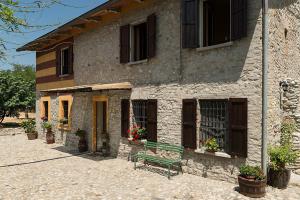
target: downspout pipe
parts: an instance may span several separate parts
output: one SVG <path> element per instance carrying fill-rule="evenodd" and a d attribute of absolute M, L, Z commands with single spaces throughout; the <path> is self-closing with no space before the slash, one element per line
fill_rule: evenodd
<path fill-rule="evenodd" d="M 262 68 L 263 72 L 262 77 L 262 134 L 261 165 L 262 169 L 265 175 L 267 175 L 268 156 L 267 152 L 268 136 L 268 127 L 267 129 L 268 123 L 268 72 L 268 68 L 269 68 L 268 64 L 269 56 L 268 52 L 269 42 L 269 23 L 268 8 L 269 8 L 268 4 L 268 0 L 262 0 L 262 23 L 263 21 L 262 28 Z"/>

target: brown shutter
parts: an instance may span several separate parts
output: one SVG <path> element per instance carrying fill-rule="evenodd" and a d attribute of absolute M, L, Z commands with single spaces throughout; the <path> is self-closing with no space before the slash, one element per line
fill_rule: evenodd
<path fill-rule="evenodd" d="M 122 137 L 126 137 L 127 139 L 128 135 L 128 132 L 127 132 L 129 128 L 130 124 L 130 101 L 127 99 L 123 99 L 121 102 L 121 135 Z"/>
<path fill-rule="evenodd" d="M 148 36 L 147 40 L 148 46 L 148 58 L 151 58 L 155 56 L 156 50 L 156 16 L 157 15 L 153 14 L 149 16 L 148 15 L 147 22 L 147 31 Z"/>
<path fill-rule="evenodd" d="M 232 0 L 231 3 L 231 40 L 237 40 L 247 36 L 247 0 Z"/>
<path fill-rule="evenodd" d="M 120 27 L 120 63 L 128 63 L 130 60 L 130 25 L 125 25 Z"/>
<path fill-rule="evenodd" d="M 229 113 L 229 145 L 229 154 L 242 157 L 247 157 L 247 152 L 248 138 L 247 134 L 248 110 L 248 104 L 247 99 L 239 99 L 231 98 L 233 99 L 229 99 L 229 107 L 228 105 Z"/>
<path fill-rule="evenodd" d="M 148 100 L 147 103 L 147 140 L 154 142 L 157 142 L 157 100 Z"/>
<path fill-rule="evenodd" d="M 185 48 L 197 48 L 199 45 L 199 5 L 198 0 L 182 0 L 182 47 Z"/>
<path fill-rule="evenodd" d="M 58 78 L 61 74 L 61 66 L 60 68 L 61 64 L 61 50 L 62 49 L 58 48 L 56 50 L 56 74 Z"/>
<path fill-rule="evenodd" d="M 184 101 L 183 99 L 182 116 L 182 146 L 184 146 L 186 148 L 196 149 L 197 148 L 196 139 L 196 119 L 197 113 L 196 115 L 197 109 L 197 103 L 196 99 L 185 99 Z"/>
<path fill-rule="evenodd" d="M 73 45 L 70 45 L 69 48 L 69 63 L 68 70 L 69 74 L 73 74 L 73 64 L 74 60 L 73 62 L 74 57 L 73 52 Z"/>

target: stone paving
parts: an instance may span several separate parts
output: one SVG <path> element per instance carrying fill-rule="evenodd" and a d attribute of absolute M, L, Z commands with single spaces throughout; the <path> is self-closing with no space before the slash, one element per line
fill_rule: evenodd
<path fill-rule="evenodd" d="M 45 144 L 43 140 L 28 141 L 24 134 L 0 134 L 0 199 L 28 199 L 32 200 L 55 199 L 105 199 L 109 200 L 120 199 L 136 199 L 140 200 L 147 199 L 159 200 L 166 199 L 182 199 L 187 200 L 192 199 L 199 200 L 203 199 L 207 200 L 214 199 L 219 200 L 226 199 L 248 199 L 235 191 L 236 185 L 225 182 L 217 181 L 186 174 L 175 176 L 170 180 L 154 170 L 151 167 L 141 168 L 135 171 L 133 168 L 133 164 L 124 160 L 111 158 L 104 159 L 98 156 L 88 155 L 81 155 L 68 153 L 59 144 L 49 145 Z M 300 200 L 300 187 L 295 184 L 284 190 L 280 190 L 269 188 L 265 199 L 274 200 Z"/>

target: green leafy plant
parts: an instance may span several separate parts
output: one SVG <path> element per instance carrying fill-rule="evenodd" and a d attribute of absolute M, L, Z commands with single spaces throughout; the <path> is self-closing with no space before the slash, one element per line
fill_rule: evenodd
<path fill-rule="evenodd" d="M 290 145 L 283 145 L 285 146 L 280 145 L 280 146 L 269 147 L 268 152 L 270 158 L 269 167 L 275 170 L 281 170 L 285 169 L 286 165 L 293 164 L 296 162 L 297 158 L 299 158 L 299 152 L 293 150 Z"/>
<path fill-rule="evenodd" d="M 86 133 L 86 131 L 79 129 L 75 132 L 75 134 L 76 136 L 81 137 L 85 137 Z"/>
<path fill-rule="evenodd" d="M 280 144 L 283 146 L 289 145 L 288 146 L 292 145 L 292 135 L 297 129 L 295 121 L 292 119 L 285 119 L 281 126 L 281 131 Z"/>
<path fill-rule="evenodd" d="M 216 139 L 214 138 L 210 138 L 212 139 L 207 140 L 204 145 L 205 146 L 207 151 L 216 152 L 219 150 L 219 144 L 218 144 Z"/>
<path fill-rule="evenodd" d="M 42 123 L 42 128 L 47 129 L 51 129 L 52 128 L 52 124 L 50 122 L 46 121 L 45 121 L 43 122 Z"/>
<path fill-rule="evenodd" d="M 25 131 L 25 133 L 34 133 L 36 130 L 36 124 L 35 120 L 31 120 L 33 119 L 30 120 L 22 121 L 20 125 Z"/>
<path fill-rule="evenodd" d="M 241 165 L 239 169 L 240 173 L 240 177 L 241 176 L 248 179 L 261 180 L 265 179 L 265 177 L 260 167 L 258 166 L 242 165 L 242 167 Z"/>

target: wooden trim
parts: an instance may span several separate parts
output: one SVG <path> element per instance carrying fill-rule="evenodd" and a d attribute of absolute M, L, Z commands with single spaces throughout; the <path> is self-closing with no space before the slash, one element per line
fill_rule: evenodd
<path fill-rule="evenodd" d="M 106 110 L 107 108 L 106 115 L 106 122 L 107 132 L 109 129 L 109 110 L 108 97 L 106 96 L 93 96 L 93 109 L 92 113 L 93 117 L 93 126 L 92 133 L 93 131 L 92 138 L 92 151 L 95 152 L 97 151 L 97 102 L 106 102 Z"/>
<path fill-rule="evenodd" d="M 46 83 L 51 82 L 62 81 L 66 80 L 70 80 L 74 79 L 74 75 L 72 74 L 67 76 L 61 77 L 57 77 L 56 74 L 54 75 L 47 76 L 43 77 L 40 77 L 36 78 L 36 84 Z"/>
<path fill-rule="evenodd" d="M 56 58 L 56 51 L 52 51 L 52 52 L 46 54 L 42 56 L 36 58 L 36 64 L 38 65 L 49 61 L 57 59 Z"/>
<path fill-rule="evenodd" d="M 72 125 L 71 121 L 72 119 L 72 115 L 71 110 L 72 112 L 73 96 L 71 95 L 61 95 L 63 96 L 59 96 L 59 110 L 58 121 L 64 117 L 64 112 L 63 108 L 62 101 L 68 101 L 68 124 L 67 128 L 65 125 L 63 128 L 71 129 L 71 125 Z"/>
<path fill-rule="evenodd" d="M 52 67 L 47 69 L 36 71 L 36 78 L 39 78 L 48 76 L 52 75 L 56 75 L 56 68 L 54 67 Z"/>
<path fill-rule="evenodd" d="M 49 61 L 45 62 L 44 62 L 40 64 L 37 64 L 36 69 L 37 72 L 41 70 L 42 70 L 54 67 L 55 69 L 56 65 L 56 59 L 52 60 Z"/>
<path fill-rule="evenodd" d="M 37 90 L 45 90 L 59 88 L 67 87 L 71 87 L 75 85 L 73 78 L 72 80 L 68 80 L 53 82 L 47 83 L 37 84 L 36 87 Z"/>
<path fill-rule="evenodd" d="M 42 103 L 47 102 L 48 102 L 48 121 L 51 121 L 51 97 L 49 96 L 43 96 L 45 97 L 41 97 L 40 100 L 40 118 L 44 117 L 45 115 L 45 111 L 44 104 Z"/>

